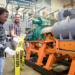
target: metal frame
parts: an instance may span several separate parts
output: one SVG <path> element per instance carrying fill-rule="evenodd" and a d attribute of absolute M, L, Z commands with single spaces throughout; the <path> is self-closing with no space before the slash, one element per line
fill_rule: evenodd
<path fill-rule="evenodd" d="M 57 39 L 54 38 L 54 36 L 52 36 L 49 34 L 50 35 L 44 34 L 46 37 L 46 39 L 45 40 L 37 41 L 38 40 L 34 41 L 24 41 L 29 43 L 29 47 L 26 48 L 27 52 L 27 55 L 25 59 L 28 60 L 30 60 L 30 56 L 33 52 L 36 53 L 37 53 L 38 57 L 36 63 L 35 64 L 39 66 L 42 66 L 44 67 L 43 68 L 49 71 L 53 69 L 52 66 L 52 64 L 55 64 L 55 62 L 63 59 L 68 58 L 70 60 L 72 60 L 71 65 L 69 70 L 68 75 L 74 75 L 75 71 L 75 58 L 74 60 L 75 56 L 75 53 L 72 51 L 75 51 L 74 45 L 75 43 L 75 41 L 68 41 L 70 40 L 66 41 L 61 41 Z M 43 58 L 47 56 L 45 55 L 49 55 L 48 59 L 47 60 L 46 64 L 43 66 L 43 65 L 42 61 L 43 63 Z M 54 43 L 52 44 L 53 46 L 54 47 L 48 46 L 47 46 L 47 43 Z M 40 46 L 36 43 L 41 43 L 41 46 Z M 60 55 L 58 58 L 57 54 L 61 54 Z M 52 30 L 51 33 L 53 33 Z M 61 49 L 63 50 L 58 50 Z"/>
<path fill-rule="evenodd" d="M 40 66 L 36 65 L 34 61 L 30 60 L 25 60 L 25 64 L 29 66 L 31 68 L 35 70 L 43 75 L 66 75 L 62 73 L 54 72 L 53 70 L 49 71 L 45 69 Z"/>
<path fill-rule="evenodd" d="M 8 0 L 7 4 L 5 8 L 7 9 L 8 3 L 9 5 L 10 0 Z"/>

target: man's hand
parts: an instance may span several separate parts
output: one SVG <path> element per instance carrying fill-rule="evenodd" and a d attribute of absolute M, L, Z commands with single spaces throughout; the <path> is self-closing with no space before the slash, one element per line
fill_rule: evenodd
<path fill-rule="evenodd" d="M 9 54 L 9 55 L 13 55 L 17 52 L 13 50 L 8 47 L 3 51 Z"/>
<path fill-rule="evenodd" d="M 20 38 L 21 36 L 26 37 L 26 34 L 22 33 L 20 34 Z"/>
<path fill-rule="evenodd" d="M 21 38 L 20 37 L 16 38 L 14 36 L 13 41 L 15 41 L 17 44 L 18 42 Z"/>
<path fill-rule="evenodd" d="M 26 34 L 24 34 L 24 37 L 26 37 Z"/>

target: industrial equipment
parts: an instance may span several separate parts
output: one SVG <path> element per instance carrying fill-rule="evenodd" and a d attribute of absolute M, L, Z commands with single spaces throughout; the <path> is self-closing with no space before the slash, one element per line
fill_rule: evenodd
<path fill-rule="evenodd" d="M 27 37 L 24 39 L 29 40 L 39 40 L 37 39 L 41 40 L 47 38 L 43 35 L 45 34 L 40 34 L 42 28 L 43 29 L 45 26 L 46 28 L 45 21 L 45 20 L 41 18 L 38 18 L 38 20 L 33 20 L 33 24 L 38 24 L 39 26 L 39 27 L 29 30 L 29 32 L 27 33 L 29 33 Z"/>
<path fill-rule="evenodd" d="M 57 73 L 53 71 L 53 69 L 52 65 L 56 63 L 58 61 L 65 60 L 63 59 L 69 58 L 67 59 L 71 61 L 71 65 L 67 74 L 66 75 L 75 75 L 75 45 L 74 47 L 75 43 L 75 35 L 74 31 L 75 23 L 75 18 L 74 11 L 73 9 L 69 9 L 67 10 L 63 9 L 59 11 L 58 14 L 58 22 L 57 22 L 51 27 L 45 27 L 40 29 L 40 31 L 39 35 L 43 34 L 46 37 L 43 39 L 38 40 L 39 37 L 38 38 L 34 40 L 34 38 L 33 38 L 29 40 L 25 39 L 27 40 L 24 41 L 29 43 L 29 46 L 25 49 L 27 50 L 27 54 L 26 59 L 25 57 L 27 64 L 28 62 L 29 64 L 30 62 L 29 66 L 32 66 L 35 70 L 34 64 L 33 66 L 33 64 L 32 62 L 32 65 L 30 65 L 31 64 L 30 60 L 31 60 L 31 55 L 32 53 L 36 53 L 37 57 L 37 60 L 34 61 L 37 63 L 34 63 L 36 67 L 36 65 L 38 65 L 40 69 L 40 67 L 44 68 L 41 70 L 44 72 L 41 72 L 45 75 L 63 75 L 65 74 L 59 73 Z M 46 63 L 45 61 L 45 65 L 43 62 L 44 58 L 48 56 L 47 61 Z M 70 16 L 68 20 L 66 20 L 67 15 L 68 16 Z M 40 22 L 39 21 L 35 22 L 38 24 L 40 24 Z M 44 71 L 45 68 L 47 72 Z M 35 36 L 34 34 L 34 37 L 38 36 L 38 35 Z M 33 23 L 36 23 L 34 22 L 33 20 Z M 27 35 L 26 39 L 28 37 Z M 38 71 L 40 70 L 38 69 L 37 69 Z M 40 44 L 42 45 L 39 45 Z"/>

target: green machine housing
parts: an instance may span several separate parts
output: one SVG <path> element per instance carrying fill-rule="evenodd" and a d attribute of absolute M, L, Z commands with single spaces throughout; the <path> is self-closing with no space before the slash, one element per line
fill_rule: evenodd
<path fill-rule="evenodd" d="M 46 21 L 42 18 L 38 18 L 38 20 L 33 20 L 32 23 L 34 24 L 38 24 L 39 26 L 39 27 L 32 29 L 31 29 L 27 32 L 29 33 L 25 39 L 26 40 L 42 40 L 46 38 L 44 35 L 45 34 L 40 34 L 41 30 L 46 27 L 45 22 Z"/>

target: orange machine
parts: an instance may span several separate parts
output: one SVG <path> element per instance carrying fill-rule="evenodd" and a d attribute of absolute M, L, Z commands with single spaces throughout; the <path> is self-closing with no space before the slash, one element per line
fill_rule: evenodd
<path fill-rule="evenodd" d="M 68 42 L 64 41 L 59 41 L 59 40 L 54 38 L 54 37 L 50 35 L 46 35 L 46 40 L 36 41 L 26 41 L 24 42 L 29 42 L 29 47 L 27 47 L 26 51 L 27 49 L 27 55 L 25 59 L 28 60 L 30 60 L 30 56 L 32 52 L 34 52 L 38 54 L 38 59 L 36 63 L 35 64 L 39 66 L 42 66 L 44 64 L 42 62 L 44 57 L 47 55 L 49 55 L 48 59 L 45 66 L 43 68 L 47 69 L 48 70 L 52 70 L 53 68 L 52 69 L 52 64 L 53 64 L 57 61 L 67 58 L 70 60 L 72 60 L 70 69 L 68 75 L 74 75 L 75 73 L 75 68 L 74 70 L 75 66 L 75 62 L 74 58 L 75 60 L 74 56 L 75 58 L 75 53 L 73 52 L 67 51 L 69 50 L 74 51 L 75 50 L 74 47 L 75 41 L 66 41 Z M 46 44 L 50 43 L 49 44 L 51 43 L 53 46 L 54 47 L 51 47 Z M 41 43 L 41 46 L 38 46 L 38 43 Z M 58 54 L 60 54 L 60 57 L 57 57 Z M 60 50 L 61 49 L 63 50 Z"/>
<path fill-rule="evenodd" d="M 53 64 L 57 61 L 67 58 L 72 61 L 71 64 L 69 71 L 67 75 L 75 75 L 75 45 L 74 47 L 75 43 L 75 15 L 71 15 L 74 14 L 73 11 L 73 9 L 65 10 L 62 9 L 62 10 L 58 12 L 58 22 L 57 22 L 50 28 L 48 27 L 43 29 L 42 35 L 43 33 L 46 37 L 46 39 L 35 41 L 24 41 L 29 43 L 29 47 L 26 48 L 27 52 L 27 55 L 25 59 L 28 60 L 30 60 L 30 56 L 33 52 L 36 53 L 37 53 L 38 57 L 37 62 L 35 64 L 39 66 L 42 66 L 42 64 L 44 69 L 48 70 L 52 70 L 53 68 L 52 69 L 52 64 Z M 49 56 L 45 65 L 44 66 L 43 64 L 42 61 L 43 63 L 43 58 L 47 56 L 45 55 L 49 55 Z M 65 17 L 69 16 L 70 16 L 69 20 L 65 20 Z M 60 55 L 58 58 L 58 54 Z M 41 44 L 41 46 L 38 45 Z"/>

